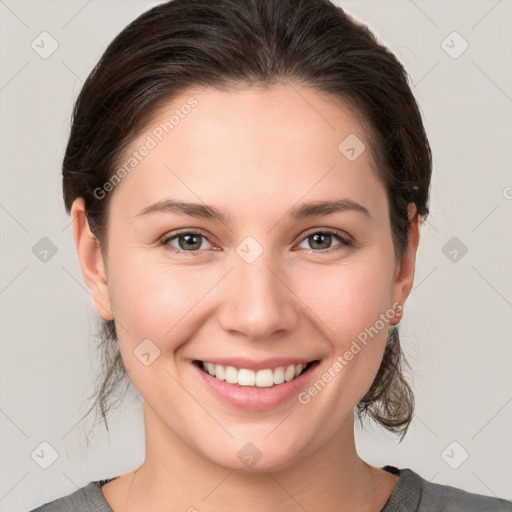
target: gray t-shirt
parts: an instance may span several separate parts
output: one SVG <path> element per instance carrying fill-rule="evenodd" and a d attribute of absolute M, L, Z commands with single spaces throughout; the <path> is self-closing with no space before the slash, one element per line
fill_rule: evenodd
<path fill-rule="evenodd" d="M 389 465 L 382 468 L 400 477 L 390 497 L 380 512 L 512 512 L 512 501 L 468 492 L 451 486 L 433 483 L 426 480 L 409 468 L 398 469 Z M 100 487 L 112 479 L 91 482 L 86 486 L 67 496 L 58 499 L 33 510 L 30 512 L 113 512 L 104 498 Z"/>

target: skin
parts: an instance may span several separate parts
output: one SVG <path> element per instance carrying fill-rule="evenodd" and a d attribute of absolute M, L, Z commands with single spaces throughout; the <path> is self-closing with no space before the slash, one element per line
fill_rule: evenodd
<path fill-rule="evenodd" d="M 387 325 L 306 406 L 293 399 L 266 411 L 248 412 L 224 403 L 209 392 L 191 364 L 192 359 L 241 356 L 257 359 L 281 356 L 294 356 L 321 360 L 311 384 L 349 348 L 352 341 L 397 302 L 404 304 L 412 288 L 419 235 L 419 217 L 412 220 L 410 241 L 401 263 L 395 260 L 386 191 L 375 171 L 376 166 L 362 125 L 353 114 L 329 97 L 313 89 L 279 83 L 266 90 L 256 87 L 226 92 L 208 88 L 187 91 L 158 113 L 129 151 L 140 147 L 158 124 L 193 95 L 199 104 L 117 185 L 111 198 L 108 222 L 108 255 L 104 260 L 98 243 L 88 228 L 81 197 L 74 202 L 71 212 L 78 258 L 98 314 L 106 320 L 115 319 L 121 352 L 131 381 L 143 399 L 146 451 L 143 465 L 103 486 L 103 493 L 114 512 L 142 510 L 225 511 L 227 507 L 243 511 L 381 510 L 396 484 L 397 477 L 363 461 L 355 451 L 353 409 L 371 385 L 382 359 L 387 333 Z M 232 215 L 228 223 L 167 213 L 136 216 L 147 205 L 169 197 L 214 206 Z M 351 210 L 299 220 L 288 217 L 288 211 L 299 202 L 349 198 L 368 208 L 371 218 Z M 186 228 L 206 236 L 184 254 L 173 253 L 157 242 L 165 236 Z M 337 148 L 350 133 L 366 143 L 366 150 L 354 161 L 349 161 Z M 132 353 L 142 340 L 150 338 L 161 354 L 147 367 Z M 252 264 L 241 258 L 235 249 L 249 235 L 264 249 Z M 335 238 L 317 246 L 310 235 L 331 228 L 353 239 L 353 246 L 344 246 Z M 236 455 L 249 440 L 263 455 L 253 468 L 246 467 Z M 167 244 L 180 250 L 178 237 Z M 410 220 L 416 207 L 409 205 Z"/>

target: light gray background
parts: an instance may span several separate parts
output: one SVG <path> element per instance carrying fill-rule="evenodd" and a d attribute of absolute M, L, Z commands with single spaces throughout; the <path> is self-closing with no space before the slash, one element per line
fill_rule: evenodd
<path fill-rule="evenodd" d="M 358 452 L 368 463 L 412 468 L 430 481 L 452 485 L 474 492 L 512 499 L 512 268 L 512 150 L 512 68 L 511 1 L 348 0 L 338 3 L 372 29 L 397 55 L 411 75 L 433 150 L 434 164 L 430 219 L 422 229 L 415 281 L 400 328 L 404 350 L 413 369 L 417 412 L 409 433 L 401 444 L 379 428 L 356 429 Z M 136 400 L 127 400 L 124 410 L 114 416 L 110 439 L 100 427 L 87 447 L 82 426 L 74 426 L 85 410 L 83 399 L 92 392 L 95 373 L 92 332 L 98 320 L 78 266 L 69 219 L 65 214 L 61 194 L 60 165 L 68 134 L 72 105 L 83 82 L 110 40 L 132 19 L 158 2 L 128 0 L 50 1 L 0 0 L 1 32 L 0 56 L 1 156 L 0 219 L 2 234 L 0 289 L 1 330 L 0 459 L 0 511 L 21 512 L 71 492 L 91 481 L 131 470 L 142 462 L 144 453 L 142 416 Z M 30 47 L 43 30 L 49 32 L 60 46 L 45 60 Z M 441 47 L 444 40 L 456 30 L 470 45 L 458 58 L 453 58 Z M 39 466 L 30 455 L 45 440 L 59 455 L 47 470 Z M 31 250 L 45 236 L 56 245 L 57 253 L 43 263 Z M 443 44 L 453 53 L 461 49 L 462 40 L 452 36 Z M 468 247 L 465 256 L 453 243 Z M 462 460 L 464 449 L 470 456 L 455 470 Z"/>

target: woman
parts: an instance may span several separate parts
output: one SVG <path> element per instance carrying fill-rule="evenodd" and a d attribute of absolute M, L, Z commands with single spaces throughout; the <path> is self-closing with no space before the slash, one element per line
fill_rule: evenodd
<path fill-rule="evenodd" d="M 105 422 L 110 400 L 119 383 L 131 382 L 143 400 L 146 443 L 146 459 L 137 469 L 112 479 L 97 481 L 36 511 L 187 511 L 264 510 L 392 511 L 461 510 L 512 511 L 512 502 L 429 482 L 409 468 L 375 467 L 358 457 L 354 441 L 354 413 L 368 416 L 403 439 L 414 413 L 413 394 L 404 377 L 397 325 L 413 283 L 420 225 L 427 217 L 432 162 L 430 149 L 418 107 L 401 64 L 371 33 L 327 0 L 175 0 L 152 8 L 116 36 L 87 80 L 75 105 L 73 124 L 63 164 L 65 210 L 72 215 L 76 248 L 84 278 L 102 319 L 105 359 L 110 362 L 96 401 Z"/>

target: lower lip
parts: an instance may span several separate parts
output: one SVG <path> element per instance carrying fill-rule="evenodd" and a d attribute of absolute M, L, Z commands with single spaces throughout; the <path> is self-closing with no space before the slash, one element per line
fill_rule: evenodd
<path fill-rule="evenodd" d="M 232 384 L 219 380 L 204 371 L 195 363 L 192 364 L 209 389 L 216 395 L 232 406 L 250 411 L 264 411 L 279 406 L 298 394 L 305 386 L 319 363 L 318 360 L 305 371 L 291 381 L 270 387 L 262 388 Z"/>

